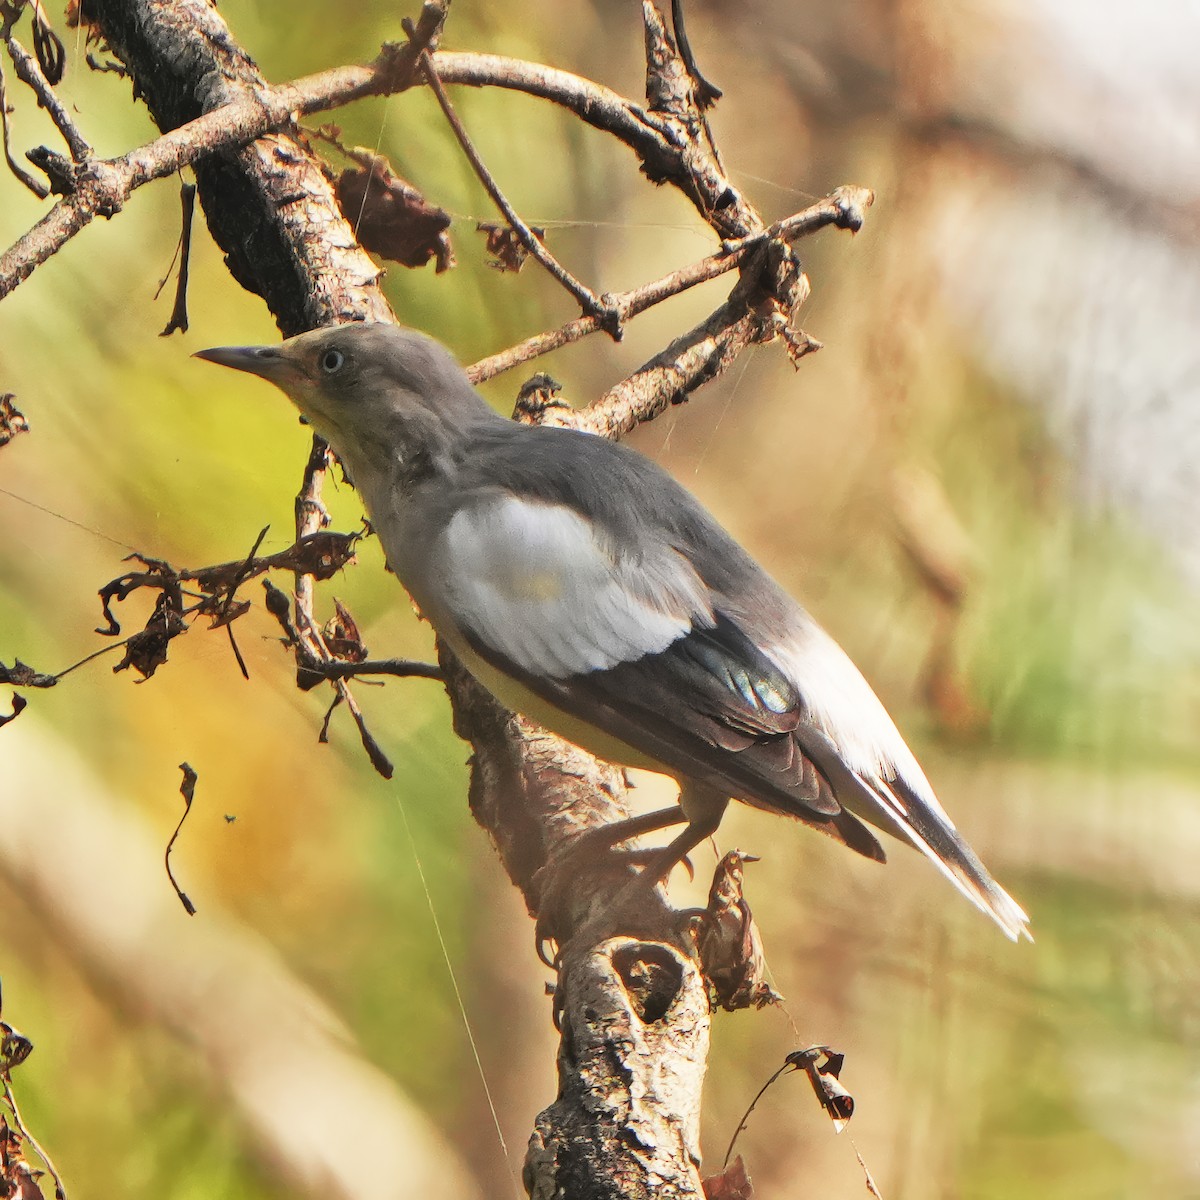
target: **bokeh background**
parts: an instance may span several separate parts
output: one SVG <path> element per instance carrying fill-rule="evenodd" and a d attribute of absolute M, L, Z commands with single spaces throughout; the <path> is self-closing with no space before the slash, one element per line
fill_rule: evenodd
<path fill-rule="evenodd" d="M 826 348 L 793 371 L 777 346 L 763 348 L 635 439 L 693 489 L 850 650 L 895 713 L 963 831 L 1033 917 L 1036 945 L 1011 946 L 911 853 L 880 870 L 779 819 L 738 811 L 719 840 L 764 855 L 747 884 L 785 1009 L 715 1018 L 705 1121 L 706 1167 L 716 1169 L 748 1100 L 789 1051 L 816 1041 L 842 1049 L 858 1114 L 838 1137 L 799 1077 L 769 1091 L 738 1142 L 761 1196 L 865 1196 L 860 1156 L 888 1200 L 1200 1198 L 1200 637 L 1195 616 L 1200 574 L 1200 88 L 1197 9 L 1172 1 L 890 0 L 707 0 L 688 9 L 701 67 L 727 92 L 712 120 L 732 172 L 769 218 L 790 213 L 845 181 L 873 186 L 879 198 L 861 235 L 826 233 L 800 246 L 814 291 L 799 320 Z M 25 1118 L 63 1171 L 72 1197 L 514 1196 L 533 1115 L 554 1097 L 553 1030 L 529 922 L 466 810 L 464 756 L 438 685 L 416 680 L 356 689 L 371 726 L 398 767 L 390 784 L 373 775 L 344 712 L 317 744 L 327 695 L 298 693 L 271 620 L 259 609 L 237 624 L 252 680 L 242 681 L 222 632 L 192 631 L 148 683 L 97 659 L 43 693 L 0 736 L 0 966 L 5 1014 L 37 1047 L 13 1078 Z M 91 227 L 0 306 L 0 390 L 14 392 L 33 430 L 0 450 L 0 658 L 55 672 L 100 647 L 97 592 L 133 549 L 189 566 L 240 558 L 268 522 L 267 550 L 285 547 L 307 438 L 280 396 L 187 357 L 204 345 L 272 340 L 270 315 L 232 282 L 201 226 L 194 243 L 190 333 L 162 340 L 172 287 L 155 299 L 178 236 L 177 191 L 169 182 L 141 190 L 117 219 Z M 512 94 L 460 93 L 462 115 L 512 199 L 570 267 L 600 290 L 628 288 L 712 251 L 711 234 L 678 195 L 645 184 L 630 153 L 547 106 Z M 387 289 L 402 320 L 441 336 L 467 362 L 574 314 L 537 270 L 493 272 L 473 224 L 494 217 L 428 96 L 413 93 L 338 114 L 347 141 L 375 148 L 454 217 L 455 271 L 389 269 Z M 643 69 L 637 4 L 456 1 L 444 45 L 542 59 L 639 96 Z M 221 2 L 234 33 L 274 81 L 370 56 L 400 29 L 394 4 Z M 585 403 L 720 302 L 724 280 L 639 318 L 619 346 L 595 338 L 539 363 Z M 348 604 L 374 654 L 429 655 L 431 642 L 368 541 L 356 566 L 322 591 Z M 69 33 L 66 95 L 101 154 L 118 154 L 155 132 L 121 78 L 89 73 Z M 184 759 L 199 771 L 196 802 L 172 861 L 198 915 L 186 916 L 161 870 Z M 8 177 L 0 179 L 0 241 L 11 243 L 44 209 Z M 52 138 L 27 95 L 9 81 L 17 150 Z M 354 493 L 335 486 L 327 497 L 339 528 L 359 521 Z M 524 376 L 497 379 L 486 392 L 506 410 Z"/>

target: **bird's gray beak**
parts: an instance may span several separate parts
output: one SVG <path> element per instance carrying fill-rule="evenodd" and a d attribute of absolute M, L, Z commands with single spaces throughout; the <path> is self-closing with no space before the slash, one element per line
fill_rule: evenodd
<path fill-rule="evenodd" d="M 192 356 L 261 377 L 283 388 L 297 373 L 296 364 L 277 346 L 225 346 L 196 351 Z"/>

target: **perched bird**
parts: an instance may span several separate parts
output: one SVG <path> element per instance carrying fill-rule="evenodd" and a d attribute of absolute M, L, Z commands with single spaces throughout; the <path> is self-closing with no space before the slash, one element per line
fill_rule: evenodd
<path fill-rule="evenodd" d="M 561 428 L 520 425 L 493 412 L 446 349 L 425 335 L 388 324 L 356 324 L 316 330 L 272 346 L 213 348 L 197 357 L 260 376 L 281 388 L 334 449 L 361 495 L 390 565 L 422 612 L 480 682 L 506 705 L 609 761 L 664 772 L 680 782 L 680 805 L 614 825 L 612 842 L 686 821 L 686 828 L 646 867 L 646 878 L 662 879 L 690 850 L 715 831 L 730 798 L 802 820 L 873 860 L 884 861 L 884 851 L 863 820 L 916 846 L 1013 940 L 1027 932 L 1027 917 L 959 836 L 885 709 L 847 655 L 682 486 L 641 454 L 591 434 Z"/>

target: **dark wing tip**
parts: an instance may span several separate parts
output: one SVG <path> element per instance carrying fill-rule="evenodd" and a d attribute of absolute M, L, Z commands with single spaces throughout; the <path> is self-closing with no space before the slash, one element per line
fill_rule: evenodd
<path fill-rule="evenodd" d="M 846 809 L 842 809 L 837 816 L 833 818 L 831 825 L 836 832 L 835 837 L 849 848 L 869 859 L 882 864 L 887 862 L 885 850 L 866 825 Z"/>

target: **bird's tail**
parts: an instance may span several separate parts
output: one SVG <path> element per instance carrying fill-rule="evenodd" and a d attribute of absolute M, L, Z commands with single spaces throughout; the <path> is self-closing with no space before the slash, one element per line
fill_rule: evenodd
<path fill-rule="evenodd" d="M 999 886 L 941 808 L 915 762 L 904 746 L 909 776 L 921 782 L 914 786 L 898 768 L 890 772 L 891 780 L 876 772 L 862 773 L 851 768 L 831 741 L 817 730 L 803 727 L 794 732 L 806 753 L 830 783 L 840 802 L 860 817 L 917 847 L 962 894 L 993 920 L 1011 940 L 1032 939 L 1028 929 L 1029 918 L 1020 905 Z"/>
<path fill-rule="evenodd" d="M 993 920 L 1011 940 L 1033 940 L 1028 928 L 1029 918 L 1022 908 L 992 877 L 977 855 L 948 821 L 926 810 L 919 797 L 910 793 L 898 779 L 890 784 L 879 781 L 871 789 L 879 794 L 881 805 L 890 819 L 889 823 L 932 862 L 962 894 Z"/>

